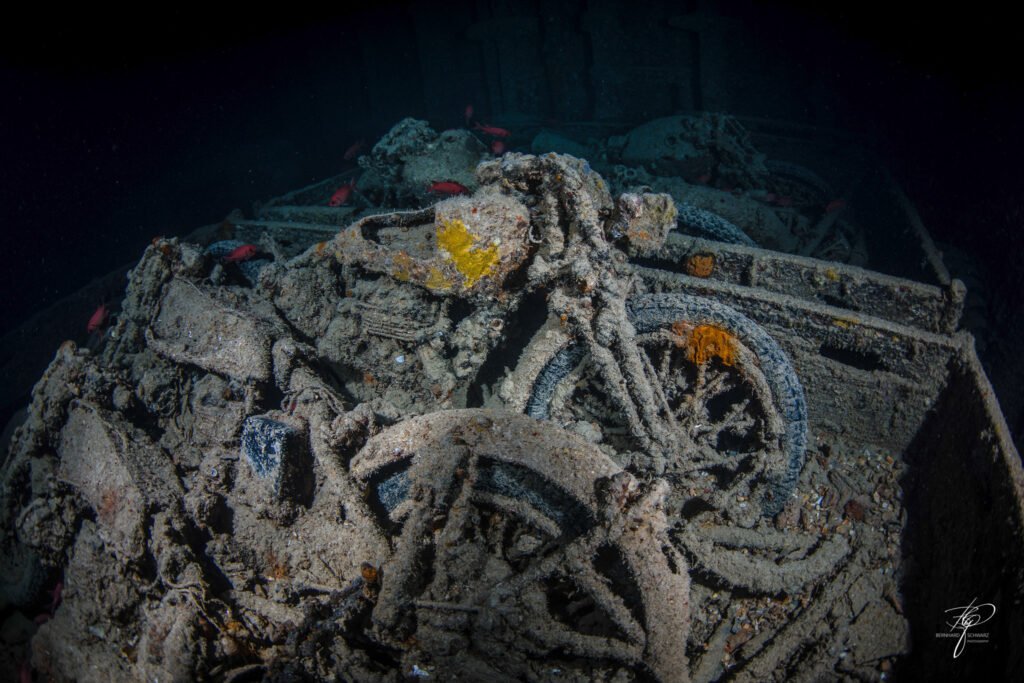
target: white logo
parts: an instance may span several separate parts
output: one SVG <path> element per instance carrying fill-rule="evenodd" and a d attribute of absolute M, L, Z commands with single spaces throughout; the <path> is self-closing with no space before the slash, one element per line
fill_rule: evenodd
<path fill-rule="evenodd" d="M 988 642 L 989 633 L 972 632 L 969 630 L 988 622 L 994 615 L 997 609 L 990 602 L 975 606 L 976 598 L 967 605 L 948 609 L 944 612 L 952 615 L 953 620 L 945 623 L 950 628 L 949 632 L 940 632 L 935 635 L 939 638 L 958 638 L 953 653 L 954 659 L 959 657 L 967 642 L 977 643 Z"/>

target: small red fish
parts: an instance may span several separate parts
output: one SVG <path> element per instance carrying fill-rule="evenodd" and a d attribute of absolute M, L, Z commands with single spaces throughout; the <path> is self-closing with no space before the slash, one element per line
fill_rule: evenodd
<path fill-rule="evenodd" d="M 485 134 L 490 135 L 495 137 L 506 138 L 511 135 L 510 131 L 502 128 L 476 123 L 473 129 L 480 131 Z"/>
<path fill-rule="evenodd" d="M 51 597 L 51 599 L 49 611 L 51 615 L 54 615 L 57 607 L 61 604 L 64 585 L 62 580 L 58 580 L 52 590 L 47 592 Z"/>
<path fill-rule="evenodd" d="M 109 309 L 105 304 L 101 304 L 96 309 L 89 319 L 87 325 L 87 332 L 91 334 L 103 327 L 106 323 L 109 317 Z"/>
<path fill-rule="evenodd" d="M 506 151 L 506 147 L 504 142 L 500 140 L 494 140 L 490 146 L 491 153 L 495 156 L 501 156 Z"/>
<path fill-rule="evenodd" d="M 438 194 L 450 195 L 469 194 L 470 190 L 463 185 L 453 181 L 435 181 L 430 186 L 427 191 Z"/>
<path fill-rule="evenodd" d="M 829 202 L 825 207 L 825 213 L 831 213 L 837 211 L 846 207 L 846 201 L 840 197 Z"/>
<path fill-rule="evenodd" d="M 350 161 L 355 159 L 364 146 L 364 140 L 360 139 L 355 142 L 349 147 L 348 147 L 343 156 L 343 160 Z"/>
<path fill-rule="evenodd" d="M 32 673 L 33 669 L 29 660 L 22 660 L 18 666 L 19 683 L 32 683 L 33 679 Z"/>
<path fill-rule="evenodd" d="M 474 113 L 474 108 L 472 104 L 468 104 L 465 109 L 465 119 L 466 125 L 469 125 Z"/>
<path fill-rule="evenodd" d="M 236 263 L 246 261 L 255 256 L 259 249 L 255 245 L 249 244 L 245 244 L 238 247 L 233 250 L 223 258 L 223 262 Z"/>
<path fill-rule="evenodd" d="M 347 203 L 355 186 L 355 180 L 352 180 L 351 182 L 338 188 L 333 194 L 327 204 L 332 207 L 336 207 L 341 206 Z"/>

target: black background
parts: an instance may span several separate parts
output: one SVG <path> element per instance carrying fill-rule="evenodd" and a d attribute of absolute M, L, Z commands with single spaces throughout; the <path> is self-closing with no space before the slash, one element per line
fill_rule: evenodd
<path fill-rule="evenodd" d="M 229 211 L 337 173 L 344 150 L 358 137 L 372 141 L 404 115 L 428 115 L 414 57 L 387 40 L 390 28 L 408 20 L 408 3 L 376 3 L 358 6 L 333 5 L 331 12 L 230 13 L 170 6 L 115 13 L 88 8 L 53 10 L 40 6 L 0 23 L 0 335 L 46 305 L 120 265 L 134 261 L 153 236 L 181 234 L 224 217 Z M 836 74 L 829 80 L 847 106 L 842 119 L 850 129 L 870 135 L 937 239 L 963 249 L 976 259 L 989 288 L 1011 308 L 1019 308 L 1024 190 L 1020 30 L 1005 12 L 902 6 L 898 10 L 866 2 L 762 3 L 736 1 L 728 5 L 778 45 L 810 44 Z M 367 58 L 356 46 L 370 34 L 379 41 L 395 90 L 394 100 L 374 112 L 366 108 Z M 456 25 L 480 8 L 480 3 L 417 3 Z M 461 110 L 477 90 L 470 82 L 463 99 L 450 102 L 451 120 L 431 122 L 436 126 L 458 125 Z M 543 14 L 545 3 L 524 3 L 528 10 Z M 629 11 L 643 12 L 645 3 L 632 3 Z"/>

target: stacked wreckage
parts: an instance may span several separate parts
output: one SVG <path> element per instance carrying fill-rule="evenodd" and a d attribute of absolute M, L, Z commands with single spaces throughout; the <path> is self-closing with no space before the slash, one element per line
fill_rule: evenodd
<path fill-rule="evenodd" d="M 202 246 L 175 239 L 155 241 L 132 272 L 117 321 L 94 352 L 66 343 L 35 389 L 28 419 L 17 431 L 2 473 L 4 600 L 31 615 L 45 587 L 62 586 L 23 654 L 42 676 L 62 680 L 708 680 L 833 675 L 882 680 L 908 649 L 908 618 L 901 604 L 904 451 L 946 382 L 949 360 L 961 354 L 956 291 L 880 276 L 852 266 L 760 250 L 745 233 L 726 244 L 678 234 L 677 224 L 744 232 L 731 221 L 674 195 L 720 193 L 622 166 L 607 171 L 619 194 L 586 162 L 568 155 L 511 153 L 479 163 L 484 146 L 465 130 L 436 134 L 420 122 L 405 121 L 364 158 L 357 199 L 366 207 L 327 208 L 328 184 L 267 206 L 259 218 L 220 226 L 234 237 L 260 239 L 262 257 L 236 264 L 218 259 L 241 241 Z M 777 228 L 775 248 L 843 249 L 855 261 L 853 235 L 790 229 L 799 222 Z M 383 213 L 374 206 L 414 206 L 438 170 L 429 159 L 475 191 L 419 208 Z M 882 302 L 856 316 L 810 300 L 800 287 Z M 839 349 L 871 349 L 887 379 L 831 357 Z M 745 226 L 767 224 L 756 206 Z"/>

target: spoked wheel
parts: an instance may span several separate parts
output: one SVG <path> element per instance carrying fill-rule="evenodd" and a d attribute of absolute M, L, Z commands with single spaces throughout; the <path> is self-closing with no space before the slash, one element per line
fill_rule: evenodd
<path fill-rule="evenodd" d="M 774 406 L 770 389 L 752 351 L 728 333 L 714 326 L 676 322 L 672 326 L 639 335 L 637 339 L 661 387 L 682 446 L 689 457 L 672 459 L 667 465 L 666 474 L 686 497 L 698 497 L 716 509 L 734 509 L 739 513 L 753 507 L 754 489 L 767 471 L 779 471 L 779 445 L 783 430 L 783 421 Z"/>
<path fill-rule="evenodd" d="M 665 517 L 659 506 L 666 487 L 658 484 L 643 492 L 638 482 L 583 440 L 522 415 L 481 410 L 437 412 L 405 422 L 373 438 L 352 462 L 352 472 L 363 485 L 393 543 L 393 558 L 381 568 L 380 590 L 372 615 L 376 638 L 402 651 L 403 666 L 437 671 L 441 678 L 473 680 L 686 680 L 685 651 L 689 617 L 689 584 L 684 560 L 668 543 Z"/>
<path fill-rule="evenodd" d="M 784 351 L 760 326 L 731 308 L 703 298 L 676 294 L 639 296 L 629 301 L 629 314 L 642 355 L 645 376 L 626 380 L 650 382 L 664 407 L 662 418 L 673 438 L 662 455 L 665 475 L 672 483 L 676 501 L 686 500 L 688 510 L 714 510 L 744 526 L 751 526 L 760 514 L 771 516 L 780 511 L 795 486 L 803 462 L 807 430 L 803 390 Z M 641 451 L 633 426 L 622 421 L 621 398 L 581 347 L 568 343 L 555 351 L 537 374 L 525 412 L 561 423 L 588 422 L 603 426 L 605 440 L 620 452 Z"/>

